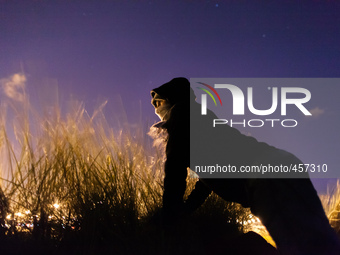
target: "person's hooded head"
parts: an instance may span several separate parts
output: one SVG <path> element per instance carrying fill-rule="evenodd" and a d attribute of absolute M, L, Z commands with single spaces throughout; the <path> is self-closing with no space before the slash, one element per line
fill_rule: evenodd
<path fill-rule="evenodd" d="M 169 117 L 170 110 L 175 104 L 180 103 L 188 103 L 192 100 L 195 100 L 195 95 L 190 85 L 189 81 L 185 78 L 179 77 L 180 78 L 175 78 L 159 87 L 152 90 L 151 93 L 152 100 L 150 101 L 155 108 L 155 112 L 159 117 L 162 121 L 166 121 Z"/>

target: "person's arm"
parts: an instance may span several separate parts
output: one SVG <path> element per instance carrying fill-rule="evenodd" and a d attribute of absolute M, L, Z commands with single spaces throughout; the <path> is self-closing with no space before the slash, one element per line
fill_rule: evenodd
<path fill-rule="evenodd" d="M 177 106 L 175 105 L 171 112 L 171 116 L 167 124 L 168 136 L 169 134 L 166 150 L 165 175 L 164 182 L 163 205 L 164 217 L 175 217 L 182 213 L 183 207 L 183 197 L 186 189 L 187 167 L 189 166 L 190 156 L 190 139 L 189 120 L 186 107 Z"/>
<path fill-rule="evenodd" d="M 188 198 L 185 202 L 185 208 L 184 206 L 185 213 L 190 214 L 193 212 L 203 204 L 207 198 L 211 193 L 211 189 L 204 184 L 201 180 L 198 180 L 195 185 L 195 187 L 194 189 L 191 193 Z"/>

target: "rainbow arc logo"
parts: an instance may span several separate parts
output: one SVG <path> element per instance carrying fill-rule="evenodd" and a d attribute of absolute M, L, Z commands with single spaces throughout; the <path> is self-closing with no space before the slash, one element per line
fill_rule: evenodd
<path fill-rule="evenodd" d="M 217 97 L 222 107 L 222 102 L 220 97 L 216 90 L 211 86 L 207 84 L 200 82 L 196 82 L 210 89 Z M 216 107 L 217 105 L 216 101 L 212 93 L 206 89 L 205 88 L 197 87 L 197 88 L 202 90 L 208 94 L 213 100 L 215 104 Z"/>
<path fill-rule="evenodd" d="M 210 91 L 206 89 L 201 87 L 196 87 L 207 93 L 206 94 L 202 94 L 201 97 L 201 113 L 202 115 L 206 115 L 207 113 L 207 95 L 208 94 L 210 96 L 214 102 L 216 107 L 217 105 L 217 103 L 214 96 Z M 222 107 L 222 102 L 220 97 L 216 90 L 211 86 L 205 83 L 200 82 L 196 82 L 204 86 L 212 91 L 217 97 Z"/>

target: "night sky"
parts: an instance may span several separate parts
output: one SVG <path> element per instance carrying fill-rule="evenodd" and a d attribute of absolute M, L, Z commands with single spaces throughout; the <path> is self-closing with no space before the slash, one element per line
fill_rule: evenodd
<path fill-rule="evenodd" d="M 150 103 L 150 90 L 177 76 L 192 77 L 262 77 L 317 78 L 340 77 L 340 4 L 335 1 L 264 1 L 260 4 L 256 1 L 102 1 L 86 0 L 78 1 L 0 0 L 0 79 L 21 72 L 27 76 L 27 88 L 34 103 L 34 96 L 51 85 L 58 84 L 60 94 L 66 97 L 72 96 L 84 101 L 88 109 L 93 109 L 99 101 L 108 99 L 109 114 L 119 114 L 119 105 L 126 111 L 131 125 L 141 120 L 152 123 L 158 120 Z M 334 166 L 338 163 L 340 119 L 334 108 L 339 108 L 338 97 L 339 87 L 328 88 L 325 92 L 321 86 L 313 88 L 312 94 L 315 101 L 311 102 L 311 109 L 318 110 L 324 118 L 304 123 L 299 130 L 290 131 L 286 133 L 258 134 L 261 139 L 294 152 L 305 161 L 324 154 L 327 161 L 331 161 Z M 314 184 L 321 193 L 325 191 L 325 181 L 319 180 Z"/>

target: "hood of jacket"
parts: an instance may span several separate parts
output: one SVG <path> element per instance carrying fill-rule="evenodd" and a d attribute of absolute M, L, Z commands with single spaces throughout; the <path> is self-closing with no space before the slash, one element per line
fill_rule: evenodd
<path fill-rule="evenodd" d="M 166 100 L 172 105 L 181 102 L 189 101 L 196 98 L 194 92 L 190 86 L 189 82 L 186 78 L 180 77 L 177 78 L 175 78 L 159 87 L 154 89 L 150 92 L 151 94 L 152 99 L 162 99 Z"/>

